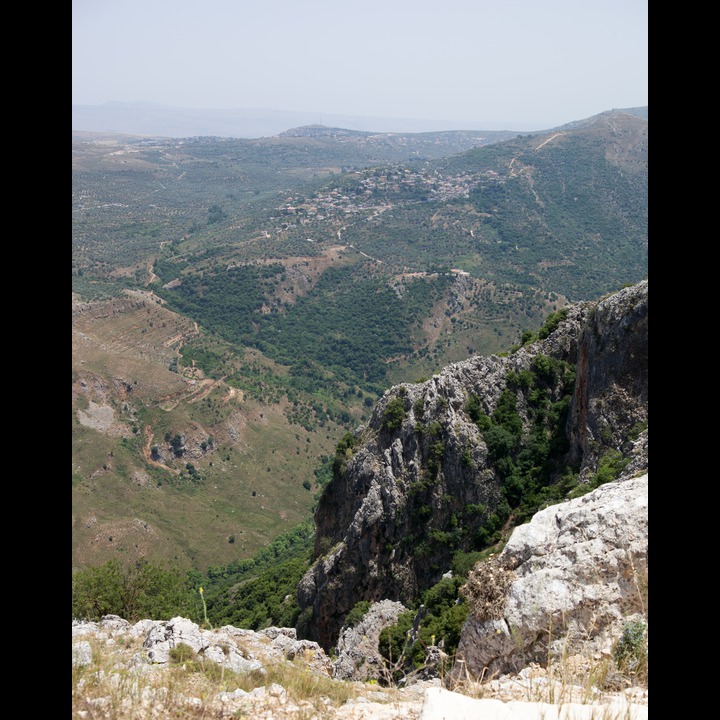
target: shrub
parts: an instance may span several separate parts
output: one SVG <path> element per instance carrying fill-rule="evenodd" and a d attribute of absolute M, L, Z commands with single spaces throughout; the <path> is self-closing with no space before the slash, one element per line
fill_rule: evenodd
<path fill-rule="evenodd" d="M 617 666 L 622 672 L 635 673 L 645 670 L 647 663 L 647 627 L 643 620 L 635 620 L 625 624 L 622 634 L 614 650 L 613 658 Z"/>
<path fill-rule="evenodd" d="M 352 608 L 346 617 L 344 623 L 344 627 L 355 627 L 366 615 L 370 607 L 370 601 L 361 600 Z"/>
<path fill-rule="evenodd" d="M 466 552 L 458 549 L 453 556 L 451 568 L 454 577 L 459 578 L 466 578 L 477 562 L 483 559 L 483 553 L 479 551 Z"/>
<path fill-rule="evenodd" d="M 404 400 L 400 397 L 396 397 L 390 400 L 383 414 L 382 427 L 389 431 L 393 431 L 401 427 L 406 415 Z"/>
<path fill-rule="evenodd" d="M 416 510 L 415 515 L 416 519 L 422 521 L 428 521 L 432 514 L 432 509 L 431 505 L 427 504 L 423 504 Z"/>
<path fill-rule="evenodd" d="M 392 667 L 401 667 L 407 655 L 409 648 L 409 633 L 412 627 L 415 612 L 411 610 L 407 610 L 399 615 L 396 623 L 381 630 L 379 638 L 379 651 L 388 664 Z M 396 681 L 403 675 L 400 673 L 392 679 Z"/>
<path fill-rule="evenodd" d="M 507 591 L 514 577 L 512 571 L 502 565 L 497 556 L 484 563 L 479 563 L 468 575 L 468 580 L 459 590 L 460 595 L 467 600 L 471 611 L 478 621 L 483 621 L 502 618 L 504 610 Z"/>
<path fill-rule="evenodd" d="M 473 422 L 477 423 L 479 418 L 484 415 L 482 404 L 478 395 L 471 394 L 465 404 L 465 411 Z"/>
<path fill-rule="evenodd" d="M 496 407 L 491 417 L 493 424 L 502 427 L 514 436 L 518 442 L 523 432 L 522 420 L 517 412 L 517 399 L 514 393 L 510 389 L 506 388 L 501 394 Z"/>
<path fill-rule="evenodd" d="M 539 377 L 549 383 L 553 383 L 558 376 L 561 368 L 561 364 L 559 360 L 555 359 L 543 354 L 539 354 L 533 358 L 531 365 L 533 370 Z"/>
<path fill-rule="evenodd" d="M 169 659 L 172 664 L 182 664 L 195 659 L 197 656 L 192 647 L 185 643 L 180 642 L 174 647 L 169 650 Z"/>
<path fill-rule="evenodd" d="M 418 610 L 408 610 L 400 614 L 396 623 L 382 630 L 379 639 L 379 650 L 385 661 L 388 674 L 393 682 L 397 682 L 404 676 L 420 669 L 427 663 L 427 647 L 442 642 L 446 655 L 453 655 L 458 647 L 462 627 L 468 615 L 469 609 L 458 595 L 458 590 L 462 583 L 461 578 L 445 578 L 424 592 L 421 598 L 421 604 Z M 413 626 L 418 630 L 414 633 Z"/>
<path fill-rule="evenodd" d="M 648 425 L 648 421 L 643 421 L 634 424 L 631 428 L 628 433 L 628 439 L 634 441 L 638 438 L 643 431 L 647 429 Z"/>
<path fill-rule="evenodd" d="M 339 477 L 347 461 L 352 457 L 354 449 L 357 443 L 357 439 L 354 434 L 350 432 L 346 432 L 338 442 L 332 464 L 332 473 L 334 477 Z"/>
<path fill-rule="evenodd" d="M 434 437 L 438 437 L 442 436 L 443 430 L 442 424 L 438 421 L 433 421 L 425 427 L 425 431 L 428 435 Z"/>
<path fill-rule="evenodd" d="M 515 448 L 517 443 L 517 438 L 511 432 L 500 426 L 492 426 L 485 432 L 484 437 L 490 457 L 495 460 L 509 456 Z"/>
<path fill-rule="evenodd" d="M 546 339 L 551 333 L 555 331 L 560 324 L 567 318 L 568 312 L 568 308 L 563 308 L 553 313 L 548 316 L 545 322 L 538 332 L 538 339 Z"/>
<path fill-rule="evenodd" d="M 601 458 L 598 464 L 598 468 L 592 478 L 586 483 L 580 484 L 575 487 L 568 493 L 567 497 L 571 499 L 579 497 L 597 488 L 601 485 L 616 480 L 630 461 L 629 458 L 624 457 L 620 451 L 612 449 L 606 452 Z"/>

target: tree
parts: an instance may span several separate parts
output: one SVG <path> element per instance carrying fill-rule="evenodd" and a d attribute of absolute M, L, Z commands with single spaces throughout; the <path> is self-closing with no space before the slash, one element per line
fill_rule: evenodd
<path fill-rule="evenodd" d="M 225 213 L 220 206 L 215 204 L 211 206 L 208 210 L 208 225 L 214 224 L 221 221 L 227 217 L 226 213 Z"/>
<path fill-rule="evenodd" d="M 405 401 L 400 397 L 394 397 L 388 404 L 383 414 L 383 419 L 382 424 L 385 429 L 392 431 L 400 428 L 405 418 Z"/>
<path fill-rule="evenodd" d="M 96 622 L 109 613 L 117 615 L 133 623 L 143 619 L 164 620 L 179 615 L 190 618 L 197 615 L 193 589 L 188 577 L 175 570 L 165 570 L 160 565 L 142 560 L 125 564 L 114 558 L 101 566 L 81 570 L 75 573 L 72 580 L 72 617 Z"/>

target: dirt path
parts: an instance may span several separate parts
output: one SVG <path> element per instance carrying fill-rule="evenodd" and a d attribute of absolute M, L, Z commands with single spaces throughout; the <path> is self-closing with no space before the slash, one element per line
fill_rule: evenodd
<path fill-rule="evenodd" d="M 552 140 L 564 134 L 562 133 L 557 133 L 548 138 L 543 142 L 535 148 L 535 151 L 539 150 L 539 149 Z"/>
<path fill-rule="evenodd" d="M 191 393 L 187 398 L 188 404 L 193 404 L 207 397 L 225 378 L 225 376 L 217 380 L 213 380 L 207 378 L 199 381 L 200 387 Z"/>

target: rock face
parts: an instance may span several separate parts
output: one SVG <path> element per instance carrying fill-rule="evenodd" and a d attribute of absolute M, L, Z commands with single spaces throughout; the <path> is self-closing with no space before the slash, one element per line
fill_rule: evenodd
<path fill-rule="evenodd" d="M 298 624 L 299 635 L 317 641 L 326 651 L 336 643 L 345 617 L 358 601 L 395 600 L 406 604 L 438 581 L 450 568 L 454 552 L 480 549 L 507 519 L 518 498 L 517 478 L 500 457 L 509 430 L 517 462 L 520 449 L 540 468 L 533 481 L 547 487 L 562 482 L 562 474 L 572 468 L 580 482 L 589 481 L 608 458 L 636 474 L 647 469 L 647 280 L 600 301 L 571 306 L 557 327 L 548 329 L 545 337 L 506 356 L 476 357 L 447 367 L 424 383 L 394 386 L 379 400 L 367 425 L 358 429 L 337 460 L 336 472 L 320 500 L 316 513 L 316 560 L 300 583 L 297 595 L 302 612 Z M 544 456 L 537 458 L 537 438 L 542 438 Z M 487 433 L 490 417 L 497 427 Z"/>
<path fill-rule="evenodd" d="M 581 476 L 590 474 L 598 463 L 603 447 L 603 438 L 611 438 L 616 442 L 626 438 L 633 427 L 647 425 L 648 379 L 648 307 L 647 298 L 648 284 L 644 282 L 634 287 L 623 290 L 599 303 L 590 310 L 588 321 L 579 338 L 577 353 L 577 377 L 569 427 L 571 448 L 569 462 L 581 464 Z"/>
<path fill-rule="evenodd" d="M 578 652 L 611 655 L 613 643 L 621 634 L 624 623 L 646 613 L 648 564 L 648 474 L 638 477 L 611 482 L 580 498 L 551 506 L 537 513 L 528 524 L 516 527 L 495 565 L 510 574 L 508 585 L 500 589 L 498 603 L 493 606 L 484 601 L 488 594 L 488 569 L 479 565 L 470 575 L 467 596 L 473 609 L 462 631 L 457 655 L 465 665 L 457 664 L 455 669 L 473 675 L 517 672 L 531 662 L 546 663 L 549 657 Z M 473 585 L 477 585 L 478 597 L 483 601 L 473 608 Z"/>
<path fill-rule="evenodd" d="M 353 627 L 345 628 L 337 643 L 337 658 L 333 663 L 333 675 L 339 679 L 364 681 L 368 679 L 383 679 L 382 672 L 384 665 L 378 651 L 379 638 L 382 630 L 396 622 L 400 614 L 407 609 L 401 603 L 388 600 L 384 600 L 372 605 L 359 623 Z"/>

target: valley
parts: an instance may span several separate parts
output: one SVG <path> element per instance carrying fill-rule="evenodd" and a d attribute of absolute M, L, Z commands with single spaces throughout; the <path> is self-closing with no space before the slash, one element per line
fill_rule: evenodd
<path fill-rule="evenodd" d="M 330 477 L 336 446 L 345 433 L 367 422 L 376 403 L 390 386 L 429 379 L 449 363 L 507 351 L 552 313 L 579 299 L 593 299 L 647 276 L 647 119 L 620 112 L 602 115 L 581 126 L 525 136 L 466 134 L 418 137 L 306 129 L 256 141 L 209 138 L 166 139 L 73 135 L 72 363 L 73 367 L 73 569 L 97 566 L 110 559 L 151 559 L 198 571 L 248 558 L 310 517 Z"/>

